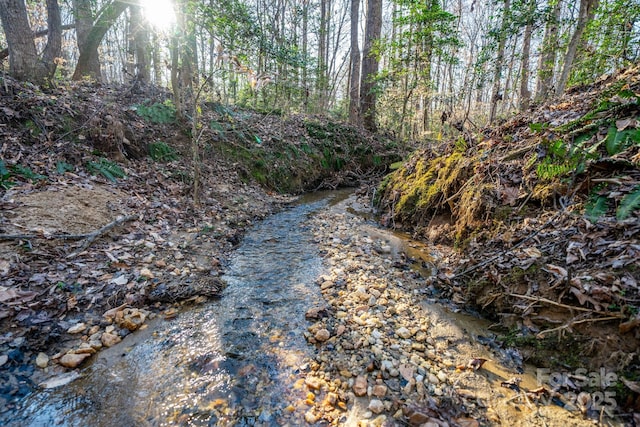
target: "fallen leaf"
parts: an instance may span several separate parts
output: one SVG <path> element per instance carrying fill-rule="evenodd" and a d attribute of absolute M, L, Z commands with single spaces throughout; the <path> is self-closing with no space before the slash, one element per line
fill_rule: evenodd
<path fill-rule="evenodd" d="M 617 120 L 616 122 L 616 126 L 618 131 L 622 131 L 630 127 L 638 128 L 638 123 L 636 119 L 634 118 L 627 118 L 625 119 Z"/>
<path fill-rule="evenodd" d="M 547 264 L 547 271 L 556 276 L 557 278 L 562 279 L 566 279 L 568 275 L 568 273 L 566 269 L 562 267 L 551 264 Z"/>
<path fill-rule="evenodd" d="M 640 382 L 636 381 L 630 381 L 623 377 L 620 377 L 621 381 L 631 390 L 637 393 L 640 393 Z"/>

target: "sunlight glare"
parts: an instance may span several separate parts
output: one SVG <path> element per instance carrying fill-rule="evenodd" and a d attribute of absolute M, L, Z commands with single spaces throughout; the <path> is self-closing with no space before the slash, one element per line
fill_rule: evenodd
<path fill-rule="evenodd" d="M 141 0 L 141 3 L 144 15 L 147 21 L 159 30 L 168 30 L 176 21 L 176 19 L 173 2 L 170 0 Z"/>

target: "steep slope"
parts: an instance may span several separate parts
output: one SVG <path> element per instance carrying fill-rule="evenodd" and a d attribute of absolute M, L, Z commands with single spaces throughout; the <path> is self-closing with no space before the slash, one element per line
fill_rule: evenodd
<path fill-rule="evenodd" d="M 380 187 L 378 200 L 384 224 L 411 231 L 415 236 L 436 243 L 453 243 L 457 249 L 432 280 L 446 297 L 462 305 L 479 310 L 504 325 L 507 339 L 513 342 L 530 344 L 529 357 L 540 365 L 561 364 L 572 366 L 609 366 L 620 372 L 638 372 L 637 350 L 640 344 L 640 219 L 640 68 L 636 66 L 602 79 L 587 87 L 576 88 L 563 97 L 516 116 L 502 125 L 473 134 L 467 132 L 443 147 L 427 147 L 413 154 L 402 167 L 386 178 Z M 563 357 L 550 358 L 551 350 L 568 348 Z"/>

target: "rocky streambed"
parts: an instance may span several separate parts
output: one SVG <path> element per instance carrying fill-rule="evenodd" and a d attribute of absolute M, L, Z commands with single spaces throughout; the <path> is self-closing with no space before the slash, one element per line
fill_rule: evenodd
<path fill-rule="evenodd" d="M 350 193 L 333 193 L 277 213 L 248 231 L 224 277 L 228 284 L 221 299 L 187 310 L 170 319 L 159 319 L 96 356 L 89 367 L 72 372 L 74 381 L 31 394 L 12 412 L 3 414 L 0 421 L 10 425 L 213 425 L 260 426 L 299 425 L 376 426 L 388 425 L 443 426 L 514 425 L 567 426 L 593 425 L 595 418 L 616 424 L 608 416 L 615 408 L 571 394 L 569 390 L 552 386 L 531 367 L 523 366 L 516 351 L 495 346 L 482 320 L 456 314 L 429 300 L 429 284 L 405 255 L 409 242 L 376 227 L 366 220 L 367 202 Z M 419 269 L 428 272 L 441 255 L 433 248 L 424 247 L 413 252 L 415 256 L 425 253 Z"/>

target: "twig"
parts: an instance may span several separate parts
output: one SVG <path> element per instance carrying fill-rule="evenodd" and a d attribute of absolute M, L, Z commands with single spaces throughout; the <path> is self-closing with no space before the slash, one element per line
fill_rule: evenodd
<path fill-rule="evenodd" d="M 606 321 L 615 320 L 619 320 L 621 317 L 612 316 L 607 317 L 599 318 L 593 318 L 578 320 L 572 320 L 560 326 L 542 331 L 536 334 L 536 337 L 542 337 L 547 334 L 553 332 L 564 330 L 569 328 L 574 325 L 584 323 Z"/>
<path fill-rule="evenodd" d="M 123 217 L 121 216 L 115 220 L 108 224 L 93 232 L 88 235 L 82 245 L 78 249 L 67 256 L 66 258 L 73 258 L 86 249 L 100 236 L 111 229 L 119 225 L 129 221 L 137 217 L 137 215 L 131 215 Z"/>
<path fill-rule="evenodd" d="M 605 314 L 611 316 L 608 320 L 615 319 L 621 319 L 625 317 L 621 315 L 619 316 L 614 316 L 613 313 L 605 312 L 601 312 L 594 310 L 582 307 L 573 306 L 553 301 L 546 298 L 540 297 L 534 297 L 525 295 L 510 293 L 508 295 L 513 297 L 518 298 L 524 299 L 532 301 L 545 303 L 556 306 L 572 310 L 580 311 L 595 314 Z M 585 321 L 577 321 L 574 323 L 581 323 Z"/>

